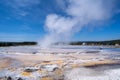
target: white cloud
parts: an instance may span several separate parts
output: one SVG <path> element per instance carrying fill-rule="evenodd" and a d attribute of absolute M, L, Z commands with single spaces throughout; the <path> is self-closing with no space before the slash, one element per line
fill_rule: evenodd
<path fill-rule="evenodd" d="M 60 6 L 58 7 L 64 10 L 66 8 L 67 0 L 55 0 L 57 5 Z"/>
<path fill-rule="evenodd" d="M 26 7 L 30 7 L 36 5 L 40 3 L 40 0 L 10 0 L 12 1 L 7 1 L 7 4 L 13 7 L 13 8 L 17 8 L 24 7 L 22 8 Z"/>
<path fill-rule="evenodd" d="M 39 2 L 42 0 L 13 0 L 7 1 L 9 0 L 4 0 L 4 4 L 10 8 L 11 8 L 11 10 L 14 14 L 14 15 L 18 16 L 16 15 L 23 17 L 27 16 L 27 14 L 28 16 L 30 12 L 29 11 L 33 9 L 32 7 L 36 6 L 41 3 Z"/>
<path fill-rule="evenodd" d="M 25 31 L 28 30 L 32 30 L 32 29 L 29 25 L 25 24 L 19 26 L 20 29 Z"/>

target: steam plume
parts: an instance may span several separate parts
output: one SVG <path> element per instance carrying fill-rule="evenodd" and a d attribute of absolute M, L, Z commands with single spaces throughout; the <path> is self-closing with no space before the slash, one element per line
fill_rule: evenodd
<path fill-rule="evenodd" d="M 52 43 L 65 40 L 69 39 L 71 36 L 72 35 L 73 35 L 78 32 L 85 26 L 91 24 L 96 23 L 97 26 L 97 22 L 105 21 L 106 20 L 110 18 L 111 16 L 111 11 L 112 7 L 111 7 L 112 5 L 110 4 L 110 0 L 105 0 L 107 1 L 103 0 L 68 0 L 68 6 L 65 10 L 65 12 L 67 16 L 62 16 L 58 14 L 51 14 L 47 15 L 45 24 L 45 28 L 48 32 L 42 42 L 43 45 L 47 47 L 51 45 Z"/>

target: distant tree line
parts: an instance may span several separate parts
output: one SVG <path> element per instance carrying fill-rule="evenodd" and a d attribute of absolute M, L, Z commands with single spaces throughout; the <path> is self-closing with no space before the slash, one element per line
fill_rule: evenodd
<path fill-rule="evenodd" d="M 0 42 L 0 47 L 13 46 L 19 46 L 32 45 L 36 45 L 38 43 L 36 42 Z"/>
<path fill-rule="evenodd" d="M 82 41 L 74 42 L 70 42 L 70 45 L 120 45 L 120 40 L 111 40 L 109 41 Z"/>

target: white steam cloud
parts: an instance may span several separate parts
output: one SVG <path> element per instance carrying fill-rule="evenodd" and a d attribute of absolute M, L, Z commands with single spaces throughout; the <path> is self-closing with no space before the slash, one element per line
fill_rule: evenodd
<path fill-rule="evenodd" d="M 48 33 L 43 40 L 42 43 L 43 44 L 42 47 L 48 47 L 53 43 L 60 41 L 63 41 L 68 39 L 77 32 L 81 30 L 84 26 L 91 24 L 96 23 L 95 25 L 97 25 L 97 21 L 98 22 L 104 21 L 110 18 L 111 16 L 111 11 L 112 7 L 111 6 L 113 5 L 109 4 L 113 1 L 110 2 L 110 0 L 105 0 L 107 1 L 103 0 L 68 0 L 68 5 L 65 10 L 65 12 L 67 16 L 62 16 L 58 14 L 49 14 L 46 19 L 45 25 L 45 29 L 49 32 Z"/>

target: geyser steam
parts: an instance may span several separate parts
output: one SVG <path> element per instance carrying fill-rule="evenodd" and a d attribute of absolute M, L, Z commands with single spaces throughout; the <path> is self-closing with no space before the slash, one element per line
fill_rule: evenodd
<path fill-rule="evenodd" d="M 47 15 L 45 24 L 45 28 L 48 32 L 45 37 L 42 41 L 42 45 L 40 46 L 44 47 L 48 47 L 52 44 L 59 41 L 63 41 L 68 39 L 77 32 L 81 30 L 82 28 L 83 27 L 90 24 L 97 23 L 95 24 L 96 26 L 98 21 L 99 22 L 104 21 L 110 18 L 111 16 L 112 6 L 111 4 L 112 0 L 68 0 L 67 3 L 68 1 L 68 5 L 65 9 L 65 12 L 67 16 L 62 16 L 59 14 L 51 14 Z"/>

